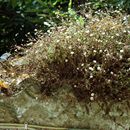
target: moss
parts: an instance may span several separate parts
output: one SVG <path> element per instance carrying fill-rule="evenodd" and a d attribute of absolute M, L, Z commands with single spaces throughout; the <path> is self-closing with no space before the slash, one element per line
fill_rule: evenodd
<path fill-rule="evenodd" d="M 30 56 L 29 56 L 31 68 L 34 68 L 33 72 L 36 73 L 36 78 L 40 81 L 43 86 L 43 90 L 47 95 L 52 93 L 65 84 L 68 84 L 72 87 L 75 94 L 79 100 L 83 99 L 88 100 L 116 100 L 118 101 L 128 99 L 130 96 L 129 92 L 130 84 L 130 67 L 129 63 L 130 53 L 129 49 L 130 44 L 130 40 L 128 36 L 129 31 L 130 27 L 129 23 L 126 25 L 122 23 L 122 16 L 113 17 L 106 15 L 101 17 L 95 16 L 89 19 L 85 27 L 82 27 L 72 22 L 67 22 L 70 23 L 52 30 L 49 36 L 41 36 L 30 52 Z"/>

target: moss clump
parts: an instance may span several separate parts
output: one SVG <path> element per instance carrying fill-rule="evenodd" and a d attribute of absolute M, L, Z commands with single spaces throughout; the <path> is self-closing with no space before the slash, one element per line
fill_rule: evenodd
<path fill-rule="evenodd" d="M 130 85 L 130 47 L 129 30 L 130 28 L 129 23 L 126 25 L 122 23 L 122 16 L 118 17 L 118 16 L 114 18 L 106 15 L 105 17 L 99 17 L 95 16 L 89 19 L 85 27 L 82 27 L 71 22 L 67 25 L 63 25 L 62 27 L 57 27 L 56 29 L 52 30 L 49 36 L 42 36 L 37 42 L 31 50 L 30 55 L 30 65 L 32 65 L 34 70 L 36 70 L 32 72 L 36 73 L 36 78 L 40 81 L 43 86 L 42 91 L 47 94 L 51 94 L 60 87 L 64 84 L 69 84 L 72 88 L 74 92 L 78 99 L 99 100 L 97 99 L 104 100 L 123 100 L 129 98 L 130 94 L 129 95 Z"/>

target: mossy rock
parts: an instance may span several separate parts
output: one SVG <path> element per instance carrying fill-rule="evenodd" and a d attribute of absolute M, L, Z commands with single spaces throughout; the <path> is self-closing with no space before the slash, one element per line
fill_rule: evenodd
<path fill-rule="evenodd" d="M 3 102 L 0 102 L 0 120 L 1 124 L 3 121 L 3 123 L 8 122 L 6 123 L 10 122 L 9 123 L 13 122 L 17 122 L 17 119 L 16 114 L 13 108 L 14 107 L 10 107 L 12 106 Z"/>

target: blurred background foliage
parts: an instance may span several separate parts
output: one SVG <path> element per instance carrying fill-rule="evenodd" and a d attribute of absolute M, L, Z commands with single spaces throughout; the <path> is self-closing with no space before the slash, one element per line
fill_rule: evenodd
<path fill-rule="evenodd" d="M 78 10 L 80 9 L 78 5 L 84 5 L 88 2 L 91 8 L 91 9 L 96 10 L 102 9 L 103 10 L 107 8 L 120 9 L 127 12 L 128 13 L 130 13 L 130 0 L 0 0 L 0 50 L 0 54 L 1 54 L 7 51 L 14 50 L 14 46 L 17 45 L 22 45 L 26 43 L 30 38 L 34 39 L 36 38 L 35 31 L 38 29 L 45 31 L 50 27 L 60 23 L 61 21 L 61 17 L 63 18 L 67 18 L 72 17 L 76 20 L 82 24 L 84 24 L 83 18 L 81 16 L 77 15 Z"/>
<path fill-rule="evenodd" d="M 107 9 L 111 8 L 116 9 L 120 9 L 125 11 L 129 11 L 130 7 L 130 1 L 128 0 L 89 0 L 87 1 L 91 2 L 92 8 L 95 9 L 100 9 L 109 8 Z"/>
<path fill-rule="evenodd" d="M 0 54 L 1 54 L 6 51 L 9 51 L 9 49 L 14 47 L 14 43 L 16 46 L 16 44 L 20 45 L 25 43 L 29 40 L 27 39 L 31 37 L 35 38 L 35 29 L 41 29 L 44 31 L 46 31 L 49 26 L 51 26 L 51 22 L 55 21 L 56 23 L 60 21 L 58 19 L 55 14 L 55 13 L 58 9 L 61 10 L 63 9 L 61 8 L 65 8 L 62 10 L 67 11 L 68 5 L 68 1 L 64 0 L 20 0 L 0 0 L 0 44 Z M 44 24 L 44 22 L 48 22 L 48 24 Z"/>

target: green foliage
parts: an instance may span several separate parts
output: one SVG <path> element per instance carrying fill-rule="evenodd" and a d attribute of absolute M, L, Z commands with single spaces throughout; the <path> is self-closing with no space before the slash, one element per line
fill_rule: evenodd
<path fill-rule="evenodd" d="M 130 6 L 130 1 L 128 0 L 0 0 L 0 32 L 1 30 L 0 37 L 0 54 L 6 51 L 10 51 L 10 48 L 14 49 L 14 44 L 22 44 L 26 43 L 29 39 L 35 37 L 35 29 L 40 29 L 44 31 L 45 31 L 52 26 L 54 26 L 54 23 L 60 23 L 62 19 L 66 19 L 71 18 L 79 24 L 83 26 L 84 24 L 84 20 L 82 16 L 77 15 L 77 13 L 78 12 L 74 11 L 80 9 L 77 7 L 81 4 L 85 4 L 85 3 L 90 5 L 91 9 L 95 10 L 99 10 L 112 9 L 110 8 L 117 9 L 122 9 L 128 11 Z M 46 24 L 43 23 L 48 23 Z"/>
<path fill-rule="evenodd" d="M 44 0 L 46 1 L 40 0 L 0 0 L 0 32 L 1 30 L 0 38 L 1 36 L 0 43 L 0 53 L 2 53 L 8 50 L 9 50 L 9 48 L 15 44 L 19 44 L 24 43 L 31 37 L 35 35 L 35 29 L 41 29 L 44 31 L 48 29 L 48 26 L 44 24 L 44 22 L 48 22 L 48 25 L 52 26 L 52 21 L 57 23 L 58 22 L 60 21 L 56 16 L 55 12 L 58 10 L 62 10 L 67 11 L 68 7 L 69 1 L 63 0 Z"/>
<path fill-rule="evenodd" d="M 130 1 L 128 0 L 87 0 L 89 1 L 92 8 L 97 10 L 98 9 L 103 9 L 108 8 L 108 9 L 112 8 L 117 9 L 122 9 L 126 11 L 128 11 L 130 8 Z"/>
<path fill-rule="evenodd" d="M 85 27 L 81 26 L 74 22 L 74 23 L 70 22 L 70 25 L 59 27 L 51 32 L 49 36 L 40 37 L 40 40 L 38 40 L 36 45 L 31 49 L 29 58 L 30 62 L 31 69 L 34 68 L 34 73 L 36 77 L 41 83 L 43 87 L 42 93 L 43 91 L 46 95 L 51 94 L 60 87 L 64 86 L 64 84 L 68 84 L 68 86 L 71 86 L 74 92 L 78 99 L 95 100 L 115 100 L 120 101 L 129 98 L 130 82 L 130 47 L 130 40 L 128 36 L 129 34 L 130 24 L 124 25 L 122 22 L 122 16 L 118 16 L 115 18 L 110 16 L 100 17 L 95 16 L 90 19 Z"/>

